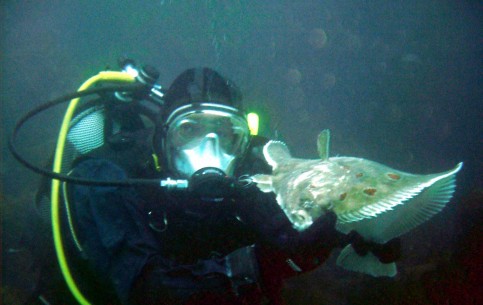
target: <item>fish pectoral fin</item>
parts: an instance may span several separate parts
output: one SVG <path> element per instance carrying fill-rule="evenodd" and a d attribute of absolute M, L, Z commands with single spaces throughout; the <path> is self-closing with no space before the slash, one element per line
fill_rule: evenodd
<path fill-rule="evenodd" d="M 273 170 L 274 169 L 278 166 L 277 165 L 291 158 L 291 155 L 289 150 L 285 143 L 278 141 L 272 141 L 274 140 L 270 141 L 266 144 L 265 145 L 263 149 L 263 154 L 268 164 L 272 166 Z"/>
<path fill-rule="evenodd" d="M 380 277 L 384 276 L 389 277 L 394 277 L 397 273 L 397 268 L 395 263 L 385 264 L 379 261 L 380 260 L 369 251 L 365 256 L 359 256 L 351 245 L 349 244 L 342 250 L 337 260 L 337 265 L 347 270 L 364 273 L 376 277 Z"/>
<path fill-rule="evenodd" d="M 258 185 L 257 186 L 261 191 L 266 193 L 273 192 L 272 180 L 272 176 L 270 175 L 259 174 L 252 176 L 253 182 L 254 182 Z"/>
<path fill-rule="evenodd" d="M 357 210 L 338 214 L 339 223 L 343 224 L 371 219 L 377 217 L 379 221 L 392 224 L 393 225 L 389 226 L 385 235 L 391 236 L 386 241 L 405 233 L 439 213 L 450 200 L 455 190 L 455 176 L 462 166 L 462 162 L 453 169 L 447 172 L 433 175 L 426 181 L 405 189 L 400 190 L 385 199 L 373 204 L 365 206 Z"/>
<path fill-rule="evenodd" d="M 354 213 L 350 214 L 338 215 L 337 229 L 346 234 L 352 230 L 356 230 L 361 235 L 379 243 L 385 243 L 408 232 L 423 223 L 427 221 L 442 210 L 451 199 L 455 189 L 455 176 L 461 167 L 460 163 L 455 169 L 441 174 L 432 175 L 429 180 L 410 189 L 402 190 L 396 193 L 393 199 L 380 202 L 376 205 L 366 207 Z"/>
<path fill-rule="evenodd" d="M 425 222 L 441 211 L 451 199 L 456 188 L 455 181 L 455 172 L 450 175 L 438 180 L 433 184 L 422 191 L 419 195 L 397 209 L 391 226 L 386 229 L 383 234 L 388 240 L 402 235 L 421 224 Z"/>

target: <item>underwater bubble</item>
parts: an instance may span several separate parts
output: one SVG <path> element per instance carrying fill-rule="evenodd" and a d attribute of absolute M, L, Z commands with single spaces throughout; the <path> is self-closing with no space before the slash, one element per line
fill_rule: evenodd
<path fill-rule="evenodd" d="M 348 33 L 345 40 L 345 45 L 348 50 L 353 51 L 357 51 L 361 49 L 363 44 L 362 38 L 357 35 L 352 33 Z"/>
<path fill-rule="evenodd" d="M 375 63 L 373 67 L 373 71 L 377 74 L 379 74 L 379 76 L 386 73 L 388 69 L 388 65 L 385 61 L 381 61 L 376 63 Z"/>
<path fill-rule="evenodd" d="M 441 121 L 436 123 L 438 131 L 437 136 L 436 134 L 437 138 L 441 141 L 445 141 L 453 132 L 453 129 L 452 125 L 448 122 L 444 121 Z"/>
<path fill-rule="evenodd" d="M 407 150 L 406 158 L 406 162 L 409 163 L 413 162 L 414 160 L 414 154 L 412 152 L 408 151 Z"/>
<path fill-rule="evenodd" d="M 291 69 L 288 69 L 285 75 L 285 81 L 290 85 L 299 85 L 302 79 L 302 75 L 300 71 L 298 69 L 294 68 L 289 68 Z"/>
<path fill-rule="evenodd" d="M 332 73 L 325 73 L 322 78 L 322 87 L 325 91 L 334 87 L 337 81 L 336 76 Z"/>
<path fill-rule="evenodd" d="M 389 110 L 388 115 L 388 119 L 392 122 L 400 122 L 404 116 L 403 110 L 401 108 L 397 103 L 393 103 L 389 105 L 388 110 Z"/>
<path fill-rule="evenodd" d="M 435 114 L 436 110 L 434 105 L 430 102 L 425 102 L 427 103 L 420 103 L 418 107 L 418 111 L 423 118 L 423 119 L 427 120 L 431 120 L 434 119 Z"/>
<path fill-rule="evenodd" d="M 286 91 L 286 93 L 284 101 L 284 106 L 288 108 L 284 109 L 281 110 L 290 111 L 295 111 L 305 107 L 306 103 L 306 94 L 303 89 L 298 86 L 293 86 Z"/>
<path fill-rule="evenodd" d="M 414 53 L 408 53 L 401 56 L 401 60 L 403 63 L 412 64 L 421 64 L 422 62 L 420 56 Z"/>
<path fill-rule="evenodd" d="M 298 117 L 300 121 L 300 122 L 307 123 L 311 122 L 312 121 L 312 117 L 310 112 L 305 108 L 301 108 L 298 113 Z"/>
<path fill-rule="evenodd" d="M 316 29 L 311 30 L 308 37 L 308 41 L 309 45 L 316 49 L 321 49 L 325 47 L 327 45 L 328 37 L 326 33 L 323 29 L 319 28 L 314 28 Z"/>

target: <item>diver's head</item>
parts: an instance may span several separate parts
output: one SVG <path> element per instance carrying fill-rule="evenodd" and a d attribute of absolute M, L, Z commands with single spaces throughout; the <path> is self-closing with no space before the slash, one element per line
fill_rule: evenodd
<path fill-rule="evenodd" d="M 188 178 L 197 170 L 208 167 L 215 167 L 222 170 L 228 175 L 232 175 L 236 161 L 244 154 L 247 148 L 250 134 L 245 115 L 241 108 L 241 94 L 237 87 L 230 81 L 225 79 L 216 72 L 208 68 L 197 68 L 187 70 L 177 77 L 164 96 L 166 108 L 162 117 L 162 126 L 158 126 L 154 139 L 154 145 L 158 155 L 162 158 L 167 169 L 182 178 Z"/>

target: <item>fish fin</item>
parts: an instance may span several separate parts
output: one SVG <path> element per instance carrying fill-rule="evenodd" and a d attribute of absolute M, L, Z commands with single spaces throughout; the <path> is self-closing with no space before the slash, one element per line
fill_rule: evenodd
<path fill-rule="evenodd" d="M 391 215 L 401 214 L 398 220 L 392 219 L 388 219 L 388 221 L 398 222 L 401 226 L 409 222 L 414 223 L 414 226 L 409 226 L 401 235 L 438 213 L 452 197 L 455 187 L 455 175 L 461 168 L 464 163 L 459 163 L 455 168 L 443 173 L 432 175 L 424 183 L 420 183 L 410 188 L 406 188 L 398 191 L 389 197 L 370 205 L 365 206 L 358 210 L 347 213 L 339 214 L 338 220 L 342 224 L 364 220 L 376 217 L 383 217 L 385 213 L 396 209 L 402 211 L 398 213 L 391 212 Z M 413 216 L 416 218 L 421 218 L 417 225 L 409 216 Z M 434 211 L 430 215 L 427 213 Z"/>
<path fill-rule="evenodd" d="M 455 174 L 462 168 L 462 162 L 453 169 L 447 172 L 439 174 L 431 175 L 432 178 L 410 189 L 402 190 L 396 193 L 394 197 L 390 200 L 383 201 L 363 208 L 357 212 L 338 215 L 337 229 L 341 232 L 347 234 L 352 230 L 356 230 L 360 234 L 366 238 L 378 243 L 385 243 L 390 240 L 404 234 L 428 220 L 435 215 L 440 212 L 451 199 L 455 189 Z"/>
<path fill-rule="evenodd" d="M 252 175 L 253 183 L 254 181 L 257 185 L 257 186 L 261 191 L 266 193 L 273 192 L 272 182 L 272 178 L 270 175 L 258 174 L 253 176 Z"/>
<path fill-rule="evenodd" d="M 319 155 L 322 160 L 327 160 L 329 157 L 330 134 L 330 129 L 324 129 L 318 136 L 317 147 Z"/>
<path fill-rule="evenodd" d="M 456 187 L 455 180 L 455 175 L 463 165 L 461 162 L 456 168 L 444 174 L 442 180 L 441 178 L 437 180 L 431 185 L 425 189 L 416 197 L 407 203 L 398 207 L 393 217 L 393 221 L 389 220 L 392 225 L 388 226 L 381 235 L 380 241 L 386 242 L 393 238 L 400 236 L 428 220 L 441 211 L 451 199 Z"/>
<path fill-rule="evenodd" d="M 337 265 L 347 270 L 364 273 L 375 277 L 379 277 L 383 276 L 390 277 L 394 277 L 397 273 L 397 268 L 395 263 L 385 264 L 379 261 L 379 259 L 370 252 L 363 256 L 359 256 L 355 251 L 350 243 L 343 249 L 337 259 Z"/>
<path fill-rule="evenodd" d="M 264 146 L 263 151 L 264 156 L 268 164 L 271 165 L 273 169 L 275 169 L 279 163 L 283 162 L 283 161 L 288 159 L 291 158 L 291 155 L 288 148 L 285 143 L 278 141 L 272 141 L 274 140 L 270 141 Z"/>

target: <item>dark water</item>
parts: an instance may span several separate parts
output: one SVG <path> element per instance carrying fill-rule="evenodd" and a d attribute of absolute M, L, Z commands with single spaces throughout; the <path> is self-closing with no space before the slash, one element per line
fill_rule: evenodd
<path fill-rule="evenodd" d="M 156 66 L 161 73 L 160 83 L 166 86 L 183 70 L 195 66 L 210 66 L 237 83 L 243 91 L 248 107 L 262 114 L 262 134 L 286 141 L 295 156 L 316 158 L 315 138 L 320 130 L 330 128 L 332 133 L 331 154 L 364 157 L 408 172 L 425 173 L 447 170 L 461 160 L 466 164 L 458 177 L 458 187 L 453 204 L 421 231 L 417 231 L 419 238 L 406 247 L 408 266 L 413 257 L 419 265 L 428 257 L 437 261 L 444 259 L 460 243 L 461 217 L 479 206 L 469 204 L 481 200 L 483 135 L 482 54 L 483 7 L 480 1 L 334 1 L 224 1 L 166 1 L 2 1 L 0 5 L 1 39 L 0 61 L 1 133 L 2 251 L 18 245 L 17 236 L 27 222 L 24 209 L 31 201 L 37 177 L 19 166 L 7 151 L 6 139 L 19 116 L 44 101 L 75 90 L 84 80 L 107 67 L 117 68 L 116 61 L 120 55 L 129 55 L 141 63 Z M 47 158 L 61 110 L 46 115 L 34 133 L 26 136 L 24 146 L 31 147 L 35 160 L 41 162 Z M 337 271 L 321 269 L 319 277 L 327 281 Z M 336 297 L 338 287 L 348 284 L 323 284 Z M 358 304 L 368 291 L 359 291 L 356 295 L 349 303 Z M 310 303 L 301 296 L 310 295 L 311 289 L 291 298 Z M 360 277 L 345 274 L 345 281 L 357 281 Z M 315 296 L 315 300 L 327 300 L 327 295 Z M 294 291 L 304 282 L 290 284 Z M 427 248 L 437 249 L 432 254 Z M 460 208 L 463 203 L 470 207 Z"/>

